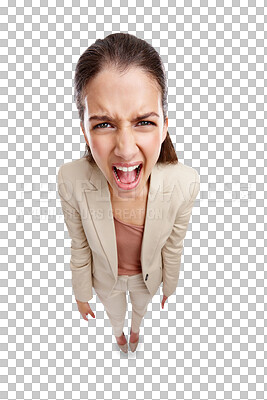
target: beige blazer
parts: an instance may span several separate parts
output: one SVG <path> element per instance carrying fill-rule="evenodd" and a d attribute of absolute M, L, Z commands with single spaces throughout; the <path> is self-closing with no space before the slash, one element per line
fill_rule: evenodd
<path fill-rule="evenodd" d="M 60 167 L 58 173 L 58 190 L 65 221 L 71 241 L 71 249 L 70 268 L 72 272 L 72 286 L 76 300 L 87 302 L 93 298 L 93 287 L 100 292 L 104 297 L 108 297 L 116 283 L 118 275 L 118 265 L 116 235 L 109 189 L 107 181 L 99 167 L 90 165 L 84 157 L 72 162 L 68 162 Z M 163 294 L 169 297 L 176 289 L 178 282 L 183 244 L 195 199 L 199 192 L 200 181 L 198 171 L 178 161 L 178 164 L 156 164 L 151 173 L 144 230 L 141 251 L 141 263 L 144 283 L 153 297 L 156 292 L 163 281 Z"/>

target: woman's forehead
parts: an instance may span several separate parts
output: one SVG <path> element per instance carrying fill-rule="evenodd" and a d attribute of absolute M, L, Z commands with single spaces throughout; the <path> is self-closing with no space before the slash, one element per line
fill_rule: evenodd
<path fill-rule="evenodd" d="M 161 93 L 151 79 L 146 76 L 140 68 L 135 70 L 130 70 L 123 74 L 113 70 L 105 70 L 98 74 L 92 81 L 88 83 L 85 94 L 85 107 L 89 116 L 97 115 L 102 116 L 108 116 L 111 118 L 102 118 L 104 119 L 115 120 L 127 118 L 133 119 L 140 115 L 151 112 L 160 113 L 161 103 Z"/>
<path fill-rule="evenodd" d="M 156 80 L 152 78 L 150 74 L 146 73 L 139 68 L 132 68 L 123 74 L 115 70 L 105 69 L 100 72 L 93 78 L 88 82 L 85 88 L 85 92 L 88 93 L 88 92 L 96 94 L 104 94 L 109 90 L 113 92 L 119 91 L 123 92 L 125 89 L 126 93 L 129 91 L 145 91 L 145 90 L 154 92 L 159 90 Z"/>

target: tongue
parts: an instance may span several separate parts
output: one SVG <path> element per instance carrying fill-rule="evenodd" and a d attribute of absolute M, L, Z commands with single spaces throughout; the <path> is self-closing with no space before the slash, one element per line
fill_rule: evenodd
<path fill-rule="evenodd" d="M 120 171 L 122 170 L 117 169 L 117 174 L 121 182 L 124 183 L 128 184 L 134 181 L 136 177 L 137 172 L 137 168 L 132 171 L 128 172 Z"/>

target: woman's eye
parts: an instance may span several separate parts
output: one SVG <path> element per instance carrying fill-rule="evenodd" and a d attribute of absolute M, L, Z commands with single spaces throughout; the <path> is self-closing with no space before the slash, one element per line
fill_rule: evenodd
<path fill-rule="evenodd" d="M 102 126 L 103 125 L 110 125 L 107 123 L 102 123 L 97 125 L 92 129 L 95 129 Z"/>
<path fill-rule="evenodd" d="M 141 121 L 138 123 L 146 122 L 144 123 L 148 123 L 154 125 L 156 125 L 151 121 Z"/>

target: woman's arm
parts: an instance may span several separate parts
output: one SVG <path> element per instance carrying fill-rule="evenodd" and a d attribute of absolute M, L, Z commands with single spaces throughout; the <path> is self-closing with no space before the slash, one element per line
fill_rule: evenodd
<path fill-rule="evenodd" d="M 58 191 L 60 198 L 65 221 L 71 241 L 71 249 L 70 268 L 72 272 L 72 285 L 75 299 L 81 302 L 87 302 L 93 298 L 91 266 L 92 262 L 92 253 L 87 241 L 82 224 L 81 218 L 79 213 L 71 202 L 72 200 L 67 192 L 66 186 L 64 183 L 63 175 L 60 167 L 58 174 Z"/>
<path fill-rule="evenodd" d="M 183 249 L 183 242 L 186 235 L 187 230 L 192 211 L 193 206 L 200 189 L 200 178 L 198 173 L 195 169 L 195 178 L 190 187 L 194 188 L 193 189 L 192 194 L 186 204 L 179 208 L 175 220 L 172 231 L 170 235 L 162 249 L 162 253 L 163 267 L 162 271 L 163 275 L 163 295 L 168 297 L 175 292 L 177 286 L 179 275 L 180 269 L 181 257 Z"/>

